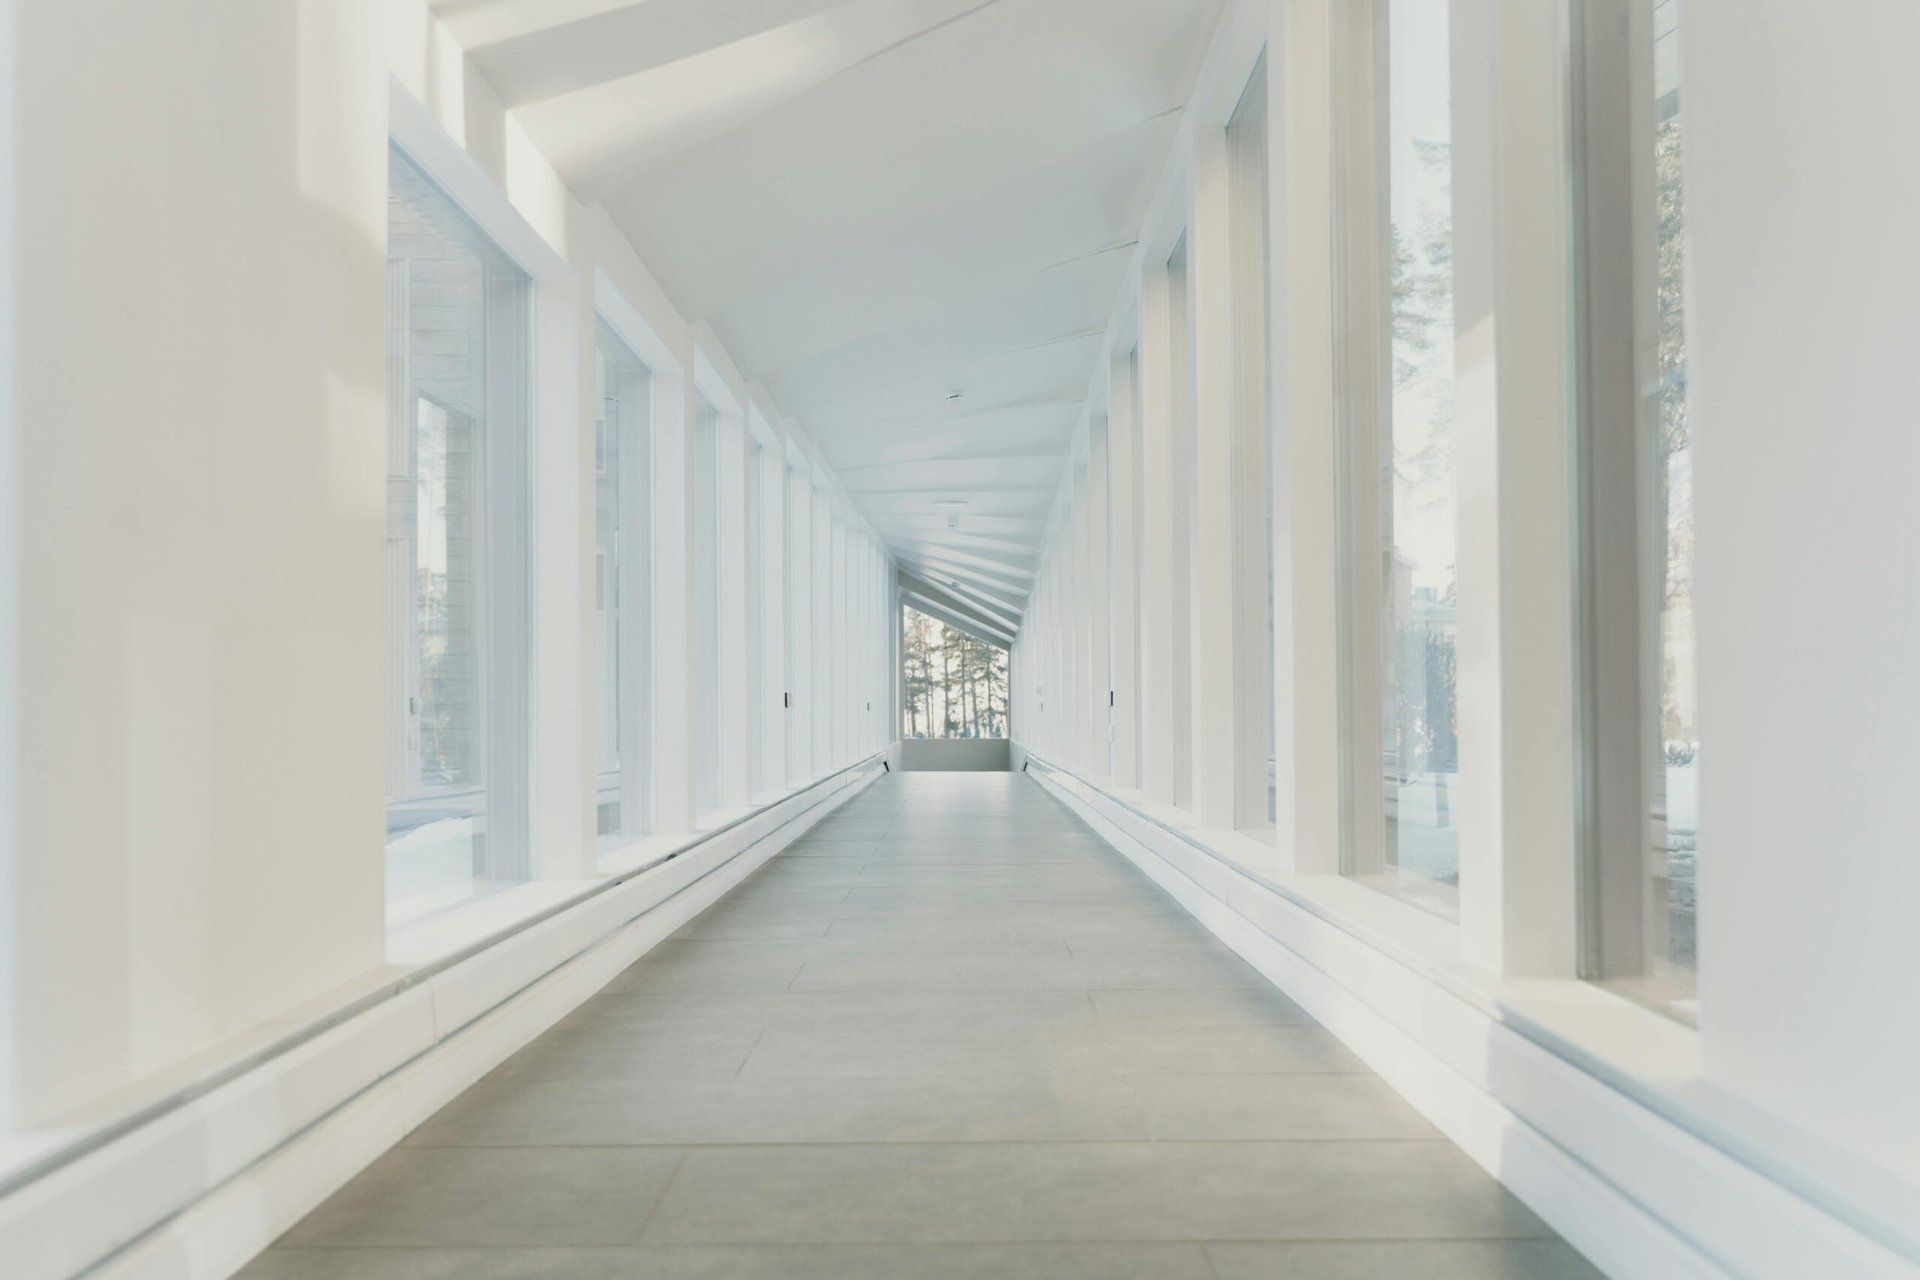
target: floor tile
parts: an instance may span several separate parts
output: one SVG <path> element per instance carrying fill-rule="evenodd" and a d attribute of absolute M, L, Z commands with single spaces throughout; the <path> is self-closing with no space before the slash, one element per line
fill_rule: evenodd
<path fill-rule="evenodd" d="M 1137 1025 L 1166 1031 L 1193 1026 L 1289 1023 L 1311 1023 L 1311 1019 L 1299 1006 L 1271 986 L 1252 985 L 1198 990 L 1096 990 L 1089 993 L 1092 1004 L 1103 1020 L 1119 1025 Z"/>
<path fill-rule="evenodd" d="M 799 973 L 809 951 L 806 942 L 725 938 L 693 938 L 665 940 L 604 988 L 610 993 L 624 994 L 650 990 L 726 992 L 778 991 L 787 988 Z"/>
<path fill-rule="evenodd" d="M 587 1249 L 280 1249 L 269 1252 L 241 1274 L 241 1280 L 1213 1280 L 1204 1250 L 1199 1245 L 1003 1244 L 934 1244 L 922 1245 L 649 1246 Z"/>
<path fill-rule="evenodd" d="M 920 1074 L 879 1078 L 759 1076 L 711 1080 L 655 1079 L 639 1090 L 626 1081 L 576 1081 L 496 1077 L 471 1090 L 409 1139 L 410 1144 L 433 1146 L 641 1145 L 1017 1141 L 1146 1139 L 1151 1134 L 1130 1085 L 1115 1077 L 966 1076 Z"/>
<path fill-rule="evenodd" d="M 1431 1142 L 967 1144 L 693 1148 L 647 1227 L 649 1242 L 997 1241 L 1535 1237 L 1546 1233 L 1536 1218 L 1449 1144 Z"/>
<path fill-rule="evenodd" d="M 1126 1075 L 1125 1081 L 1145 1116 L 1152 1138 L 1168 1140 L 1440 1140 L 1443 1135 L 1392 1089 L 1372 1074 L 1356 1072 L 1345 1074 L 1262 1074 Z"/>
<path fill-rule="evenodd" d="M 477 1245 L 614 1244 L 635 1242 L 684 1153 L 674 1149 L 561 1147 L 449 1149 L 402 1147 L 387 1153 L 283 1237 L 288 1245 Z"/>
<path fill-rule="evenodd" d="M 1556 1240 L 1484 1242 L 1474 1241 L 1266 1244 L 1219 1244 L 1208 1248 L 1219 1280 L 1603 1280 L 1602 1275 L 1570 1247 Z"/>

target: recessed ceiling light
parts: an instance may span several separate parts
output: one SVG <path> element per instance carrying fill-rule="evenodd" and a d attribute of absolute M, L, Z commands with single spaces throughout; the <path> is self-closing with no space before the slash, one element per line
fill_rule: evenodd
<path fill-rule="evenodd" d="M 949 499 L 945 500 L 936 500 L 932 506 L 941 509 L 958 509 L 967 507 L 970 503 L 966 500 Z"/>

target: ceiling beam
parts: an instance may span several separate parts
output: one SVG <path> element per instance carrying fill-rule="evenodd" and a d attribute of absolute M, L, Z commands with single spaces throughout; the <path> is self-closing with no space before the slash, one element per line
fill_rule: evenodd
<path fill-rule="evenodd" d="M 987 619 L 1009 631 L 1017 631 L 1024 613 L 1019 607 L 1003 599 L 997 598 L 951 579 L 941 579 L 929 574 L 905 561 L 898 561 L 903 573 L 907 573 L 964 602 Z"/>

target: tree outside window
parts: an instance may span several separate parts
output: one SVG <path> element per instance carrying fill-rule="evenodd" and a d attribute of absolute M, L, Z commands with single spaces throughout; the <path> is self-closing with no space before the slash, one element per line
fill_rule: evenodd
<path fill-rule="evenodd" d="M 917 738 L 1005 738 L 1008 732 L 1008 650 L 976 638 L 912 608 L 903 605 L 902 650 L 903 673 L 902 736 Z"/>

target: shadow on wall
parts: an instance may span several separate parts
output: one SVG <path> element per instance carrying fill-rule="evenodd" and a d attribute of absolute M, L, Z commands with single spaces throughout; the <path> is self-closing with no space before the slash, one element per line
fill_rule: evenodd
<path fill-rule="evenodd" d="M 904 772 L 931 771 L 1003 772 L 1012 770 L 1010 740 L 999 738 L 968 738 L 936 739 L 906 738 L 901 741 L 900 767 Z"/>

